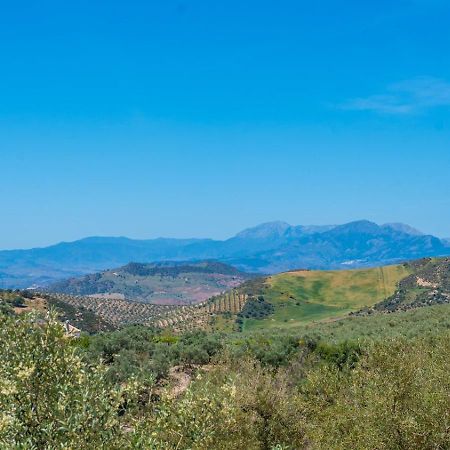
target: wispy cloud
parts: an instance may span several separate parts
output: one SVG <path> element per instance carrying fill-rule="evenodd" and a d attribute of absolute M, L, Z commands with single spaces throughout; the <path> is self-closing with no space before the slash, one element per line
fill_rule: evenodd
<path fill-rule="evenodd" d="M 385 93 L 352 99 L 341 105 L 341 109 L 360 111 L 369 111 L 382 114 L 404 115 L 418 113 L 431 108 L 446 106 L 450 106 L 450 83 L 444 80 L 430 77 L 420 77 L 402 81 L 388 86 Z"/>

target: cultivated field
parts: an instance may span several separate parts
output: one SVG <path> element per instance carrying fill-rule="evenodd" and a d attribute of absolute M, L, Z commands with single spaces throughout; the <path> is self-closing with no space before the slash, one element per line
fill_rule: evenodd
<path fill-rule="evenodd" d="M 213 297 L 207 301 L 192 305 L 158 305 L 114 299 L 106 299 L 102 297 L 82 296 L 72 296 L 64 294 L 52 294 L 52 296 L 60 301 L 72 306 L 85 308 L 114 326 L 118 326 L 130 324 L 140 324 L 162 328 L 172 328 L 177 331 L 181 331 L 208 327 L 211 321 L 218 315 L 225 313 L 232 315 L 239 313 L 243 307 L 247 299 L 246 295 L 233 290 L 225 294 Z"/>

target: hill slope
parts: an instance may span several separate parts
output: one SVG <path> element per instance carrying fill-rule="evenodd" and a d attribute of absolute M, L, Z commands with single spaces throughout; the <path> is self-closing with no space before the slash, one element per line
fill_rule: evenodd
<path fill-rule="evenodd" d="M 82 304 L 78 303 L 71 304 L 70 302 L 62 301 L 56 296 L 28 291 L 22 291 L 0 290 L 0 315 L 18 315 L 34 311 L 44 318 L 50 309 L 54 309 L 58 314 L 59 320 L 64 323 L 68 322 L 75 327 L 89 333 L 95 333 L 101 331 L 107 331 L 112 329 L 113 325 L 101 316 L 91 309 L 84 308 Z"/>
<path fill-rule="evenodd" d="M 334 320 L 349 315 L 365 315 L 403 311 L 423 307 L 450 303 L 450 258 L 437 259 L 425 258 L 403 264 L 377 268 L 342 271 L 295 271 L 268 277 L 259 281 L 254 280 L 243 284 L 239 290 L 251 297 L 260 296 L 273 308 L 272 313 L 264 317 L 256 317 L 251 314 L 243 315 L 244 311 L 240 314 L 241 329 L 245 330 L 279 328 L 291 328 L 318 321 Z"/>
<path fill-rule="evenodd" d="M 156 304 L 177 305 L 199 303 L 226 290 L 232 289 L 251 277 L 251 276 L 225 264 L 213 261 L 183 263 L 179 262 L 148 264 L 131 263 L 123 267 L 85 276 L 80 278 L 74 278 L 55 283 L 48 287 L 48 291 L 67 294 L 131 300 Z"/>
<path fill-rule="evenodd" d="M 416 261 L 409 264 L 413 269 L 413 273 L 399 282 L 398 288 L 394 294 L 373 307 L 374 311 L 391 312 L 412 309 L 428 305 L 450 303 L 450 259 L 433 259 L 427 258 L 422 260 Z"/>
<path fill-rule="evenodd" d="M 396 265 L 377 268 L 341 271 L 297 271 L 284 273 L 266 278 L 254 293 L 263 297 L 265 301 L 273 306 L 273 313 L 262 319 L 255 318 L 251 316 L 243 317 L 243 329 L 248 330 L 257 328 L 288 327 L 295 327 L 301 324 L 319 320 L 332 319 L 344 316 L 365 306 L 372 306 L 394 294 L 399 282 L 411 273 L 411 268 L 407 265 Z M 250 287 L 250 293 L 254 288 Z"/>

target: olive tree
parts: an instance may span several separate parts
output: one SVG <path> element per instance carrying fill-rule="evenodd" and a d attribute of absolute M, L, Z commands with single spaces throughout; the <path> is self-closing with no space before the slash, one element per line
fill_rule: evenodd
<path fill-rule="evenodd" d="M 44 449 L 67 448 L 75 449 L 124 447 L 122 422 L 128 415 L 120 413 L 126 409 L 126 405 L 134 395 L 135 387 L 131 380 L 126 387 L 109 385 L 104 376 L 104 368 L 100 365 L 89 368 L 77 354 L 76 348 L 65 334 L 63 327 L 53 314 L 46 319 L 39 319 L 35 316 L 24 316 L 0 317 L 0 448 L 29 448 Z"/>

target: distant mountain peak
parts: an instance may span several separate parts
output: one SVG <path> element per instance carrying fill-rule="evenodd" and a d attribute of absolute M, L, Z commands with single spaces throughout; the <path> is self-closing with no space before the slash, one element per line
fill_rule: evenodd
<path fill-rule="evenodd" d="M 406 224 L 402 223 L 387 223 L 381 226 L 384 228 L 386 228 L 399 232 L 413 236 L 422 236 L 425 234 L 420 231 Z"/>
<path fill-rule="evenodd" d="M 377 234 L 381 232 L 381 227 L 377 224 L 373 222 L 366 220 L 360 220 L 354 221 L 349 223 L 337 226 L 333 228 L 332 232 L 337 234 L 346 233 L 354 233 L 373 234 Z"/>
<path fill-rule="evenodd" d="M 291 228 L 291 225 L 285 222 L 281 221 L 274 221 L 272 222 L 268 222 L 258 225 L 254 227 L 248 228 L 242 231 L 235 236 L 236 238 L 245 239 L 263 239 L 280 237 L 284 235 L 287 230 Z"/>

